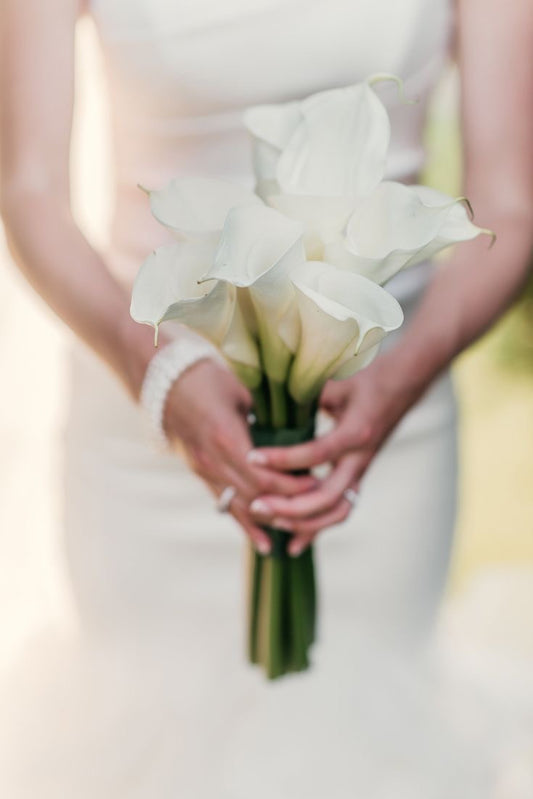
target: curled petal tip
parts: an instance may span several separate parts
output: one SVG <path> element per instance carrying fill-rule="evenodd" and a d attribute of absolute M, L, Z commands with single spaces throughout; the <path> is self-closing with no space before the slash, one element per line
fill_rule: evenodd
<path fill-rule="evenodd" d="M 473 208 L 470 201 L 469 200 L 466 196 L 461 196 L 456 199 L 456 202 L 461 203 L 465 206 L 469 215 L 471 221 L 475 220 L 474 219 L 474 213 Z"/>
<path fill-rule="evenodd" d="M 489 249 L 491 249 L 495 243 L 497 239 L 497 236 L 495 232 L 489 229 L 482 228 L 481 227 L 480 232 L 485 234 L 489 236 L 490 238 Z"/>
<path fill-rule="evenodd" d="M 391 73 L 375 73 L 367 78 L 367 84 L 371 87 L 378 83 L 385 82 L 391 82 L 395 83 L 398 90 L 398 94 L 400 99 L 403 103 L 408 105 L 419 103 L 419 97 L 409 98 L 406 96 L 404 82 L 401 78 Z"/>

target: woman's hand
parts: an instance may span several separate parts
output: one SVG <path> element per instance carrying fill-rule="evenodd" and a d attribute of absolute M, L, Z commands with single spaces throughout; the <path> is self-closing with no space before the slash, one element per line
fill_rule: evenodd
<path fill-rule="evenodd" d="M 249 509 L 252 502 L 260 493 L 291 497 L 314 488 L 318 482 L 311 476 L 293 476 L 259 465 L 249 463 L 247 457 L 252 447 L 248 426 L 247 417 L 252 409 L 252 400 L 248 391 L 229 370 L 212 360 L 206 359 L 189 368 L 173 385 L 166 404 L 163 424 L 167 436 L 177 447 L 182 446 L 192 469 L 206 482 L 215 495 L 219 496 L 226 487 L 231 486 L 237 490 L 229 509 L 260 552 L 266 554 L 270 548 L 270 537 L 253 519 Z"/>
<path fill-rule="evenodd" d="M 285 472 L 308 469 L 326 463 L 333 464 L 331 472 L 313 489 L 303 494 L 285 497 L 263 494 L 252 503 L 251 509 L 256 519 L 272 522 L 273 526 L 295 533 L 289 548 L 290 555 L 299 555 L 313 540 L 320 531 L 345 520 L 353 508 L 352 502 L 344 496 L 347 489 L 358 492 L 361 480 L 373 458 L 396 425 L 421 392 L 404 386 L 387 367 L 382 369 L 381 358 L 351 378 L 339 382 L 331 381 L 325 386 L 321 399 L 321 407 L 338 422 L 333 431 L 308 443 L 286 448 L 265 448 L 251 451 L 248 461 Z"/>

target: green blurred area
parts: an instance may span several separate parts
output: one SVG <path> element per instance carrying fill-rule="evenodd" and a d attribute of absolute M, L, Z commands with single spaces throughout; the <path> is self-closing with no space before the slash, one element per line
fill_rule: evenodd
<path fill-rule="evenodd" d="M 472 573 L 488 564 L 507 562 L 533 564 L 533 278 L 519 300 L 489 332 L 459 357 L 454 366 L 454 374 L 461 410 L 460 444 L 461 454 L 460 493 L 461 500 L 451 584 L 452 589 L 461 585 Z M 461 152 L 459 127 L 452 90 L 448 86 L 435 104 L 426 133 L 428 159 L 424 179 L 426 183 L 453 195 L 461 195 Z"/>

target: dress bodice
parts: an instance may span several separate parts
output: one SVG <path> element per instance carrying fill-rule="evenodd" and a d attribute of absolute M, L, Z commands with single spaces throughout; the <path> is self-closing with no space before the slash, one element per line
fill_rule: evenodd
<path fill-rule="evenodd" d="M 401 180 L 416 173 L 423 164 L 422 132 L 429 95 L 441 72 L 446 55 L 451 25 L 451 0 L 91 0 L 91 10 L 99 32 L 105 58 L 111 100 L 117 203 L 111 237 L 117 271 L 126 279 L 131 278 L 148 251 L 162 242 L 161 228 L 151 222 L 145 197 L 136 188 L 139 183 L 156 189 L 172 177 L 188 174 L 224 177 L 252 186 L 251 145 L 242 124 L 242 111 L 251 104 L 288 101 L 327 88 L 353 83 L 374 72 L 389 72 L 404 78 L 408 95 L 419 99 L 416 104 L 403 105 L 393 85 L 384 85 L 378 89 L 389 110 L 393 129 L 387 177 Z"/>

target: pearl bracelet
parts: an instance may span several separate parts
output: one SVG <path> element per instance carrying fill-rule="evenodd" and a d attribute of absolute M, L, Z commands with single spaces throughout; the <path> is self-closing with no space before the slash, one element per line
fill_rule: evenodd
<path fill-rule="evenodd" d="M 219 351 L 207 341 L 188 330 L 184 329 L 179 337 L 167 344 L 153 356 L 148 365 L 143 381 L 140 394 L 140 404 L 147 413 L 156 443 L 160 449 L 167 449 L 169 445 L 163 426 L 164 413 L 167 398 L 173 384 L 186 370 L 199 361 L 208 358 L 213 359 L 220 363 L 225 363 Z"/>

